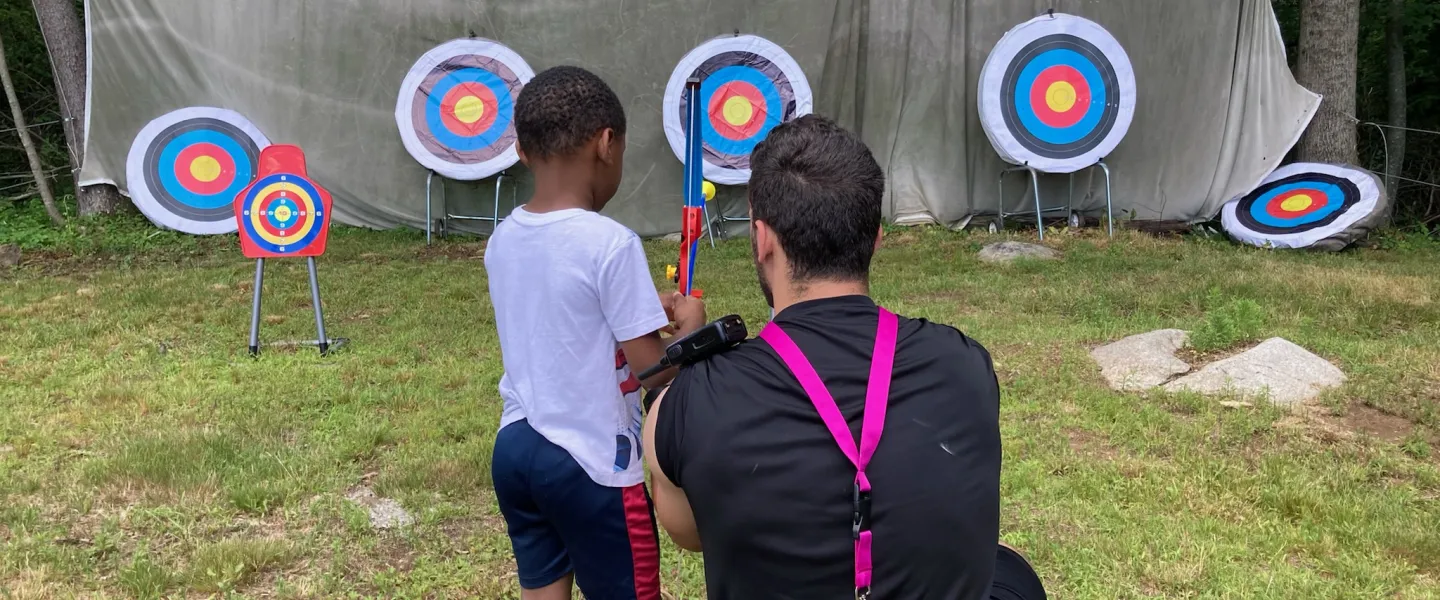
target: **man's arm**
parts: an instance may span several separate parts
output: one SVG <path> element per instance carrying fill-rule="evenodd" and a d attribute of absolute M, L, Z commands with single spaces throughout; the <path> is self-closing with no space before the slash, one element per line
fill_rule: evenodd
<path fill-rule="evenodd" d="M 652 493 L 658 521 L 675 543 L 683 549 L 695 552 L 702 552 L 700 539 L 692 510 L 685 492 L 669 480 L 660 466 L 656 451 L 656 435 L 657 423 L 667 390 L 662 390 L 655 400 L 647 416 L 644 428 L 643 443 L 647 468 L 651 476 Z"/>

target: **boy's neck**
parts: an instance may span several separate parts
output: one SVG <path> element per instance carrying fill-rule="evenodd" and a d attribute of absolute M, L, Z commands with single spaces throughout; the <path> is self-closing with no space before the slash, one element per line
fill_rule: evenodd
<path fill-rule="evenodd" d="M 577 208 L 594 211 L 594 195 L 588 185 L 591 177 L 587 170 L 578 165 L 561 162 L 554 162 L 541 165 L 537 164 L 532 170 L 534 176 L 535 186 L 532 196 L 525 206 L 528 212 L 537 213 L 544 213 Z"/>

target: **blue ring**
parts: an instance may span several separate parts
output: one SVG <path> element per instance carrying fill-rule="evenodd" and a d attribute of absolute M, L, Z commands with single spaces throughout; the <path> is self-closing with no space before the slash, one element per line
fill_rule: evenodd
<path fill-rule="evenodd" d="M 718 152 L 733 155 L 749 155 L 758 143 L 764 140 L 770 131 L 781 123 L 784 107 L 774 82 L 758 70 L 747 66 L 731 65 L 718 70 L 706 78 L 702 83 L 700 96 L 702 115 L 701 121 L 702 139 L 706 145 Z M 765 109 L 767 114 L 764 124 L 751 136 L 742 140 L 734 140 L 721 135 L 714 127 L 706 110 L 715 92 L 723 85 L 732 81 L 739 81 L 749 83 L 759 90 L 767 105 Z"/>
<path fill-rule="evenodd" d="M 272 205 L 272 214 L 265 216 L 275 227 L 282 230 L 291 229 L 299 219 L 299 206 L 291 199 L 287 197 L 283 197 L 274 205 Z M 278 221 L 274 218 L 273 209 L 283 206 L 291 208 L 291 214 L 290 218 L 283 222 Z"/>
<path fill-rule="evenodd" d="M 1036 138 L 1045 143 L 1056 145 L 1066 145 L 1081 140 L 1095 129 L 1103 118 L 1107 92 L 1102 75 L 1092 62 L 1073 50 L 1065 49 L 1056 49 L 1044 52 L 1034 58 L 1021 72 L 1018 78 L 1014 100 L 1018 117 L 1025 128 Z M 1031 91 L 1039 74 L 1050 67 L 1059 65 L 1070 66 L 1081 73 L 1090 89 L 1091 100 L 1084 117 L 1071 127 L 1058 128 L 1047 125 L 1039 119 L 1030 103 Z"/>
<path fill-rule="evenodd" d="M 1258 222 L 1267 226 L 1282 228 L 1295 227 L 1322 220 L 1342 208 L 1344 203 L 1345 193 L 1340 187 L 1333 184 L 1312 181 L 1291 183 L 1275 187 L 1256 199 L 1250 206 L 1250 215 Z M 1270 203 L 1278 196 L 1299 188 L 1316 189 L 1324 194 L 1326 204 L 1323 208 L 1297 218 L 1281 219 L 1270 215 L 1266 210 Z"/>
<path fill-rule="evenodd" d="M 484 149 L 496 143 L 507 131 L 513 117 L 514 100 L 505 81 L 499 76 L 487 70 L 471 67 L 454 70 L 439 81 L 426 97 L 425 117 L 429 132 L 439 143 L 459 152 L 469 152 Z M 488 129 L 474 136 L 461 136 L 452 132 L 445 126 L 440 112 L 443 99 L 452 89 L 463 83 L 479 83 L 488 87 L 497 99 L 497 117 Z"/>
<path fill-rule="evenodd" d="M 196 130 L 179 135 L 169 142 L 162 151 L 158 161 L 158 175 L 162 185 L 172 198 L 189 206 L 204 210 L 214 210 L 231 204 L 235 198 L 248 184 L 243 174 L 252 173 L 252 167 L 244 148 L 235 140 L 229 136 L 215 130 Z M 198 194 L 187 189 L 178 180 L 175 170 L 181 167 L 177 164 L 179 154 L 185 149 L 197 143 L 210 143 L 224 150 L 235 164 L 235 175 L 231 185 L 216 194 Z"/>
<path fill-rule="evenodd" d="M 292 254 L 302 251 L 310 245 L 324 228 L 324 206 L 318 190 L 307 180 L 299 175 L 284 173 L 277 173 L 258 180 L 246 195 L 243 203 L 244 209 L 240 220 L 243 225 L 250 240 L 258 247 L 268 252 L 279 254 Z M 306 235 L 295 243 L 283 247 L 273 244 L 259 236 L 250 217 L 250 211 L 254 206 L 259 192 L 272 184 L 281 182 L 290 183 L 302 189 L 312 199 L 316 210 L 312 216 L 316 223 Z"/>

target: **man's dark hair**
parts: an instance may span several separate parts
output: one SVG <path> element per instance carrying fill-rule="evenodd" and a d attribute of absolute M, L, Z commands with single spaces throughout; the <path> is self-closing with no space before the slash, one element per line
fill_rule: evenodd
<path fill-rule="evenodd" d="M 515 124 L 519 148 L 530 158 L 541 159 L 570 155 L 606 128 L 612 128 L 617 135 L 625 135 L 626 119 L 622 105 L 613 90 L 598 76 L 582 68 L 571 66 L 558 66 L 539 73 L 522 90 L 515 105 Z"/>
<path fill-rule="evenodd" d="M 791 276 L 797 281 L 821 279 L 866 281 L 881 220 L 884 175 L 871 152 L 860 139 L 828 118 L 810 114 L 783 124 L 772 130 L 751 155 L 750 203 L 752 219 L 766 223 L 775 232 L 790 263 Z"/>

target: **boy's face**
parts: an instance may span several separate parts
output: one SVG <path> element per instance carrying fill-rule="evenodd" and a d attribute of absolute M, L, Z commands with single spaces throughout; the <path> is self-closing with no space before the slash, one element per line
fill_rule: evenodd
<path fill-rule="evenodd" d="M 607 128 L 601 132 L 597 139 L 595 176 L 592 191 L 595 202 L 595 210 L 599 211 L 612 199 L 617 192 L 621 181 L 626 143 L 624 135 L 618 135 L 611 129 Z"/>

